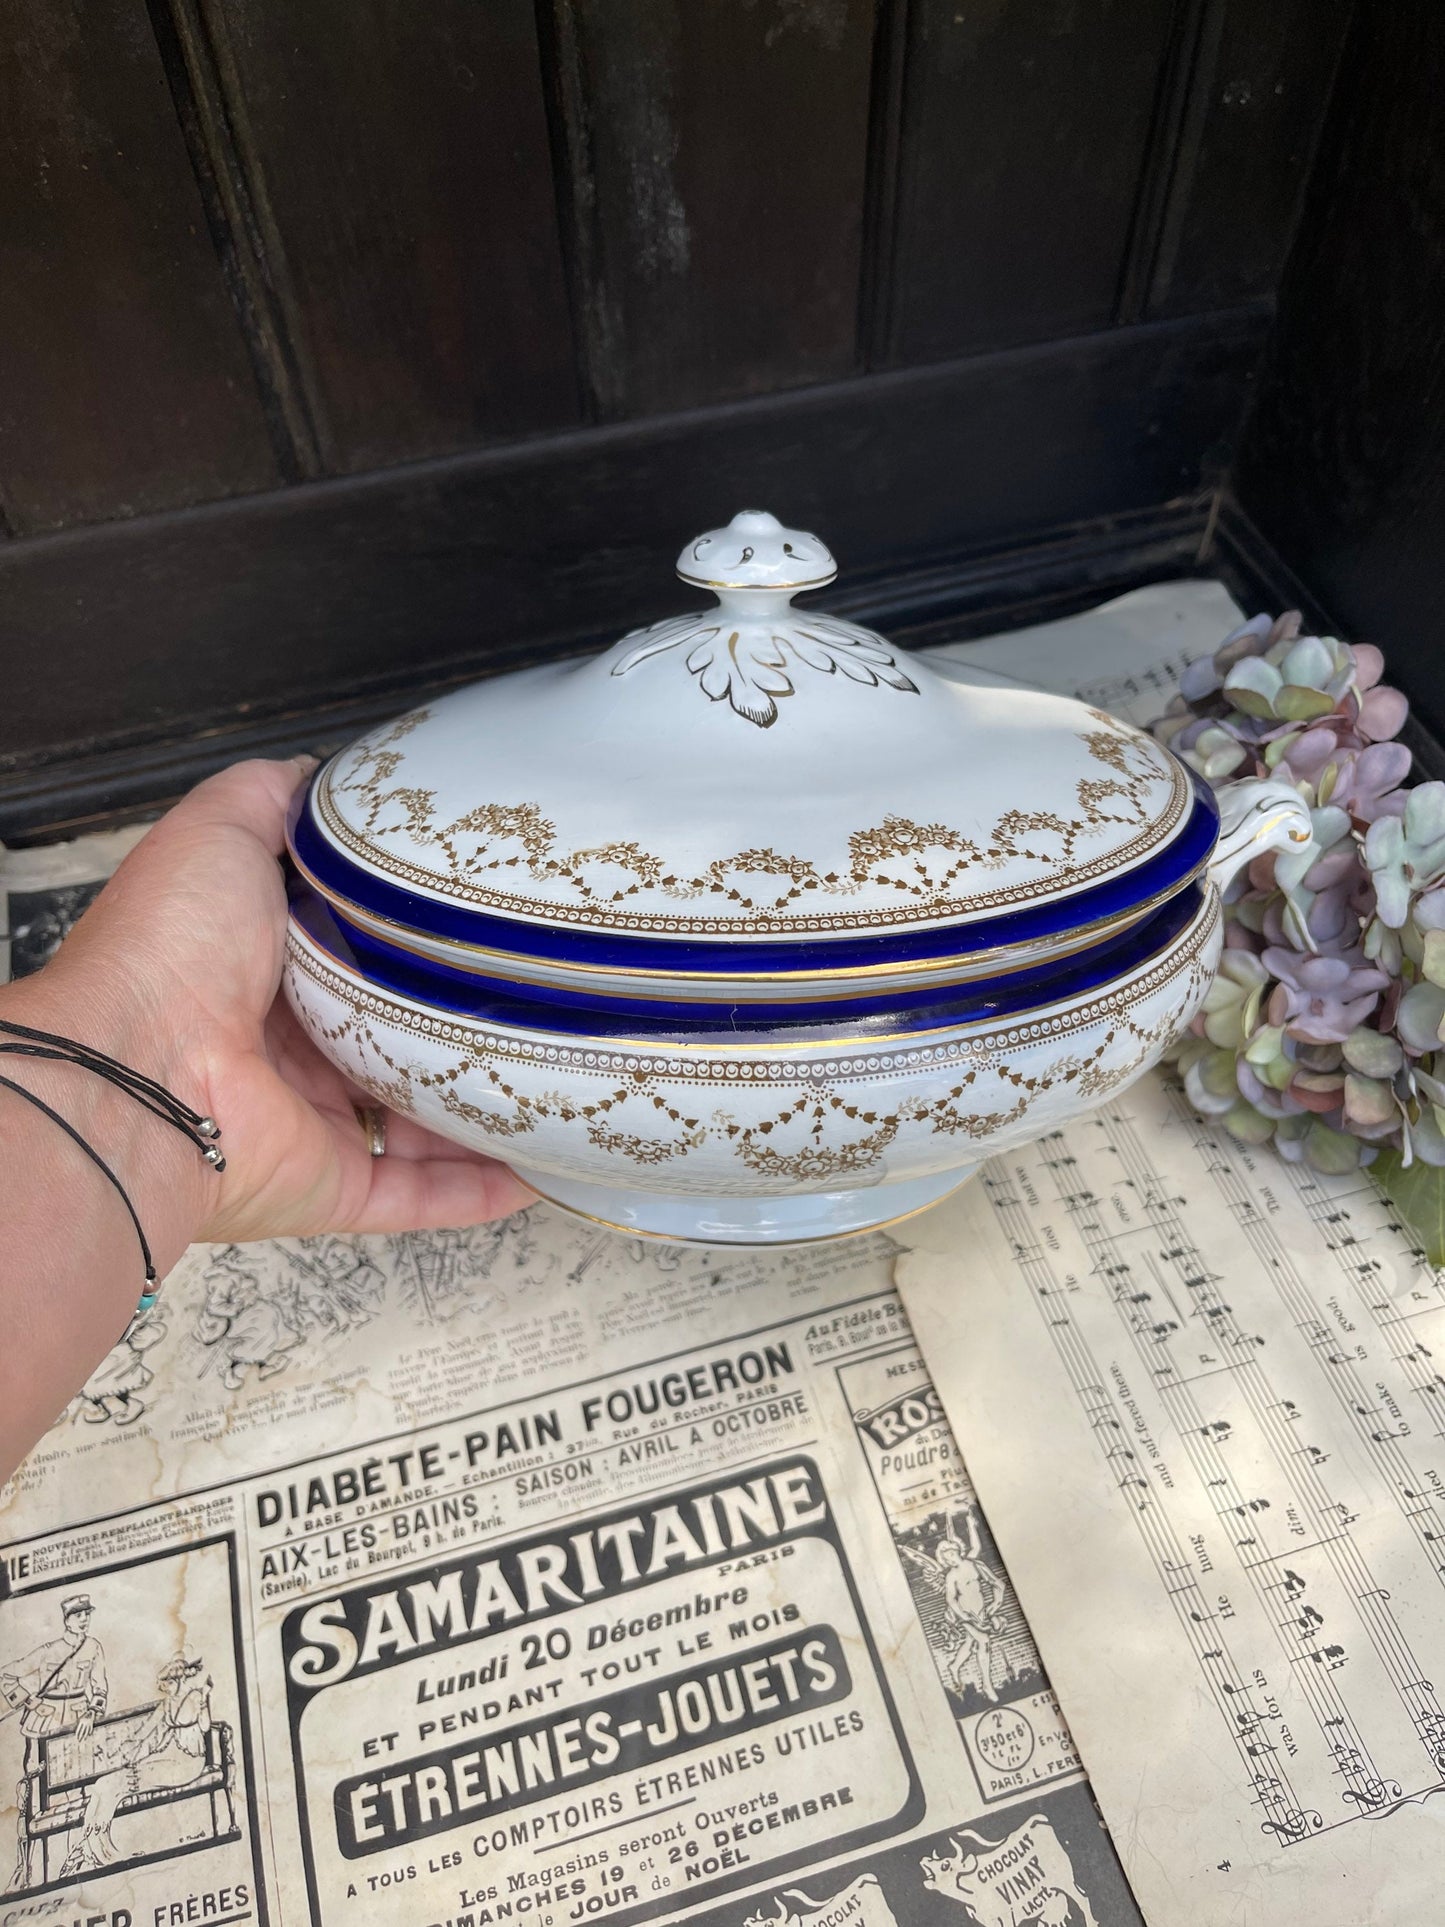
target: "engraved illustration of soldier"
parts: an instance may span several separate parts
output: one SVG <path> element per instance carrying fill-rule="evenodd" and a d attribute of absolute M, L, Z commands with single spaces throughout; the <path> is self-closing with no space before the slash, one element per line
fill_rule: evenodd
<path fill-rule="evenodd" d="M 195 1326 L 195 1338 L 209 1350 L 202 1372 L 218 1364 L 221 1383 L 229 1390 L 240 1390 L 249 1369 L 263 1380 L 284 1369 L 290 1352 L 301 1343 L 305 1332 L 289 1321 L 276 1303 L 262 1293 L 258 1272 L 239 1246 L 228 1245 L 214 1255 L 207 1270 L 205 1300 Z"/>
<path fill-rule="evenodd" d="M 147 1317 L 136 1317 L 118 1342 L 67 1409 L 67 1417 L 79 1416 L 86 1424 L 96 1425 L 111 1422 L 121 1427 L 133 1424 L 148 1409 L 140 1394 L 150 1385 L 155 1375 L 145 1357 L 168 1335 L 162 1307 L 157 1305 Z"/>
<path fill-rule="evenodd" d="M 107 1867 L 121 1856 L 110 1830 L 122 1801 L 164 1790 L 180 1790 L 200 1780 L 209 1770 L 207 1738 L 212 1726 L 210 1699 L 214 1681 L 208 1676 L 201 1680 L 205 1661 L 177 1654 L 157 1674 L 157 1700 L 153 1709 L 126 1741 L 119 1763 L 94 1778 L 87 1791 L 79 1832 L 60 1869 L 62 1878 Z"/>
<path fill-rule="evenodd" d="M 944 1682 L 964 1701 L 972 1694 L 992 1704 L 1015 1678 L 1038 1667 L 1025 1631 L 1021 1653 L 1014 1623 L 1019 1617 L 1004 1577 L 986 1559 L 975 1515 L 970 1508 L 948 1518 L 930 1553 L 908 1540 L 916 1534 L 898 1535 L 898 1545 L 907 1565 L 925 1628 Z"/>
<path fill-rule="evenodd" d="M 77 1594 L 61 1601 L 62 1634 L 37 1646 L 19 1660 L 0 1668 L 0 1696 L 7 1709 L 0 1718 L 18 1717 L 21 1732 L 25 1735 L 24 1772 L 28 1776 L 40 1768 L 46 1740 L 68 1729 L 87 1739 L 106 1710 L 109 1694 L 103 1647 L 89 1632 L 94 1610 L 88 1594 Z M 22 1858 L 10 1884 L 17 1887 L 25 1877 Z M 26 1810 L 21 1788 L 20 1811 Z"/>

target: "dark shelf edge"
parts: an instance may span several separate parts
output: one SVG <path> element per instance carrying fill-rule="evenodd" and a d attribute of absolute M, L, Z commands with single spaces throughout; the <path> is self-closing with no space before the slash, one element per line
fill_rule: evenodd
<path fill-rule="evenodd" d="M 1058 530 L 1032 539 L 842 586 L 821 598 L 827 607 L 878 627 L 912 648 L 998 632 L 1066 616 L 1134 587 L 1195 573 L 1211 518 L 1212 498 L 1206 496 Z M 208 774 L 242 757 L 333 752 L 363 730 L 428 697 L 477 678 L 478 668 L 473 664 L 448 676 L 389 684 L 332 704 L 282 710 L 180 738 L 115 743 L 0 775 L 0 839 L 14 847 L 122 823 L 161 808 Z M 601 635 L 578 646 L 577 654 L 613 640 Z M 512 666 L 499 661 L 489 674 Z"/>

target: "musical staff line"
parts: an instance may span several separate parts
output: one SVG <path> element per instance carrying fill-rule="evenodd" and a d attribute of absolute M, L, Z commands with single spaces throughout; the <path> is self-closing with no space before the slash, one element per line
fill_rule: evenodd
<path fill-rule="evenodd" d="M 1148 1121 L 1116 1105 L 1041 1140 L 1029 1161 L 984 1177 L 984 1188 L 1015 1265 L 1084 1412 L 1100 1460 L 1131 1518 L 1233 1742 L 1245 1796 L 1272 1837 L 1287 1846 L 1440 1792 L 1445 1764 L 1445 1709 L 1361 1534 L 1356 1460 L 1342 1458 L 1338 1431 L 1313 1423 L 1297 1360 L 1311 1358 L 1426 1554 L 1445 1527 L 1445 1485 L 1413 1470 L 1409 1440 L 1445 1433 L 1445 1324 L 1437 1375 L 1430 1330 L 1403 1323 L 1400 1303 L 1377 1282 L 1381 1265 L 1362 1224 L 1369 1194 L 1332 1186 L 1300 1199 L 1322 1229 L 1347 1290 L 1322 1304 L 1319 1277 L 1306 1284 L 1280 1234 L 1277 1166 L 1266 1172 L 1173 1094 Z M 1205 1220 L 1176 1162 L 1152 1160 L 1162 1109 L 1167 1130 L 1183 1129 L 1209 1185 Z M 1218 1547 L 1178 1521 L 1189 1513 L 1210 1518 L 1225 1540 L 1231 1587 Z M 1386 1343 L 1393 1377 L 1383 1383 L 1356 1326 Z M 1181 1516 L 1170 1498 L 1182 1477 L 1198 1494 Z M 1243 1240 L 1260 1270 L 1241 1280 L 1235 1238 Z M 1445 1308 L 1435 1290 L 1405 1316 Z M 1101 1318 L 1120 1333 L 1125 1350 L 1116 1354 Z M 1445 1535 L 1429 1571 L 1445 1573 Z"/>
<path fill-rule="evenodd" d="M 1323 1628 L 1323 1617 L 1315 1612 L 1315 1626 L 1300 1612 L 1276 1613 L 1264 1570 L 1290 1550 L 1274 1546 L 1266 1514 L 1273 1502 L 1244 1492 L 1237 1483 L 1219 1433 L 1209 1425 L 1192 1389 L 1171 1368 L 1161 1374 L 1160 1366 L 1184 1320 L 1153 1323 L 1150 1314 L 1139 1315 L 1138 1300 L 1152 1301 L 1154 1293 L 1115 1290 L 1114 1303 L 1139 1362 L 1155 1378 L 1155 1389 L 1215 1514 L 1224 1524 L 1259 1603 L 1275 1631 L 1286 1665 L 1296 1670 L 1299 1689 L 1315 1721 L 1321 1741 L 1345 1782 L 1340 1797 L 1362 1804 L 1378 1803 L 1392 1788 L 1379 1769 L 1332 1675 L 1346 1660 L 1342 1644 L 1324 1639 L 1300 1649 L 1299 1630 L 1309 1635 Z M 1222 1312 L 1211 1324 L 1211 1338 L 1245 1351 L 1236 1370 L 1236 1389 L 1279 1456 L 1272 1414 L 1282 1403 L 1271 1389 L 1265 1367 L 1226 1305 L 1213 1296 L 1214 1278 L 1171 1201 L 1154 1213 L 1158 1232 L 1183 1288 L 1204 1291 L 1199 1316 Z M 1164 1189 L 1131 1128 L 1116 1126 L 1106 1115 L 1095 1121 L 1146 1199 L 1159 1196 Z M 1090 1255 L 1113 1256 L 1111 1236 L 1095 1219 L 1075 1226 Z M 1293 1493 L 1301 1507 L 1307 1504 L 1323 1537 L 1317 1509 L 1331 1502 L 1321 1494 Z M 1325 1548 L 1332 1558 L 1347 1535 L 1338 1532 Z M 1077 1219 L 1075 1206 L 1060 1198 Z"/>
<path fill-rule="evenodd" d="M 1146 1481 L 1115 1479 L 1117 1489 L 1140 1488 L 1144 1494 L 1129 1510 L 1200 1669 L 1209 1683 L 1238 1758 L 1250 1799 L 1265 1815 L 1261 1823 L 1285 1843 L 1309 1836 L 1323 1824 L 1322 1816 L 1304 1806 L 1284 1765 L 1266 1774 L 1258 1763 L 1265 1757 L 1257 1738 L 1266 1718 L 1220 1624 L 1220 1614 L 1203 1596 L 1192 1554 L 1178 1542 L 1173 1526 L 1150 1500 Z M 982 1181 L 1070 1383 L 1088 1420 L 1100 1455 L 1108 1465 L 1109 1433 L 1124 1434 L 1125 1418 L 1105 1387 L 1097 1358 L 1070 1316 L 1057 1317 L 1048 1301 L 1062 1290 L 1040 1245 L 1019 1235 L 1029 1227 L 1025 1209 L 1009 1182 L 984 1173 Z"/>

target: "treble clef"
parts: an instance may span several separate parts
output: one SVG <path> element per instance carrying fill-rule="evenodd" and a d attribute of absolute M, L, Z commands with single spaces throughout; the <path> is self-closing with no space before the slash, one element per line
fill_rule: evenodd
<path fill-rule="evenodd" d="M 1322 1816 L 1316 1811 L 1307 1811 L 1297 1808 L 1285 1811 L 1279 1818 L 1261 1822 L 1261 1831 L 1274 1835 L 1285 1842 L 1292 1842 L 1307 1837 L 1309 1833 L 1323 1827 Z"/>
<path fill-rule="evenodd" d="M 1384 1804 L 1387 1800 L 1396 1801 L 1402 1797 L 1399 1783 L 1385 1781 L 1379 1778 L 1372 1778 L 1365 1781 L 1360 1789 L 1347 1789 L 1342 1794 L 1342 1800 L 1355 1802 L 1362 1808 L 1374 1808 Z"/>

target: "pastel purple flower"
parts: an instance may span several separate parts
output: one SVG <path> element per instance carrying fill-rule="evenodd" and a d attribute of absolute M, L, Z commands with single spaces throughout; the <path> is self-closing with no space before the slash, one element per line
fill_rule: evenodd
<path fill-rule="evenodd" d="M 1269 1023 L 1286 1029 L 1290 1035 L 1305 1041 L 1341 1043 L 1376 1010 L 1379 992 L 1388 987 L 1388 976 L 1361 960 L 1358 951 L 1343 956 L 1303 955 L 1278 945 L 1264 951 L 1262 961 L 1277 983 L 1269 1004 Z"/>
<path fill-rule="evenodd" d="M 1372 823 L 1384 815 L 1402 815 L 1409 799 L 1402 787 L 1410 774 L 1412 755 L 1406 746 L 1397 742 L 1378 741 L 1341 757 L 1337 776 L 1329 798 L 1330 802 L 1346 810 L 1357 821 Z"/>
<path fill-rule="evenodd" d="M 1360 709 L 1356 724 L 1360 734 L 1372 743 L 1381 743 L 1395 737 L 1403 726 L 1408 714 L 1408 701 L 1400 691 L 1391 687 L 1378 687 L 1367 690 L 1360 698 Z"/>

